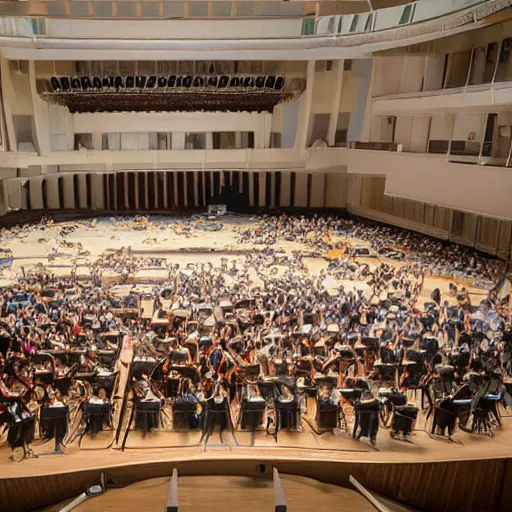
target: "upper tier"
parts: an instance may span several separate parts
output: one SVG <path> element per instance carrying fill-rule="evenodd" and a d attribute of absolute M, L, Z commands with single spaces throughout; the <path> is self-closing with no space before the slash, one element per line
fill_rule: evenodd
<path fill-rule="evenodd" d="M 303 2 L 299 1 L 198 1 L 147 0 L 99 1 L 76 0 L 72 1 L 54 1 L 0 2 L 0 46 L 5 57 L 13 59 L 69 59 L 71 51 L 74 58 L 104 59 L 121 57 L 118 52 L 141 52 L 131 58 L 154 58 L 158 52 L 176 51 L 182 59 L 192 58 L 199 51 L 209 51 L 212 58 L 232 58 L 231 53 L 236 51 L 239 59 L 264 58 L 263 52 L 271 52 L 274 58 L 287 59 L 353 58 L 366 56 L 376 51 L 436 38 L 478 26 L 478 22 L 510 5 L 510 0 L 423 0 L 407 3 L 403 0 L 372 0 L 374 7 L 393 5 L 382 9 L 369 10 L 369 2 L 360 0 Z"/>

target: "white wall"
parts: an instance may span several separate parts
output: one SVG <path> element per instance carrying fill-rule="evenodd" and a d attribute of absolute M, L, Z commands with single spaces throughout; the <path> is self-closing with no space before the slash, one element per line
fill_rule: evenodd
<path fill-rule="evenodd" d="M 431 121 L 430 130 L 430 140 L 449 140 L 452 138 L 454 126 L 455 119 L 455 115 L 450 114 L 442 116 L 433 116 Z"/>
<path fill-rule="evenodd" d="M 408 93 L 421 91 L 425 66 L 425 56 L 406 56 L 404 58 L 405 62 L 402 70 L 402 74 L 400 88 L 400 93 Z"/>
<path fill-rule="evenodd" d="M 173 149 L 184 149 L 184 133 L 189 132 L 218 132 L 227 131 L 254 132 L 255 148 L 263 148 L 268 147 L 270 132 L 272 125 L 272 113 L 224 113 L 220 112 L 204 113 L 200 112 L 194 113 L 172 112 L 174 113 L 101 113 L 73 114 L 72 119 L 72 133 L 91 133 L 95 134 L 108 133 L 130 133 L 169 132 L 173 133 L 172 145 Z M 101 138 L 95 137 L 95 149 L 101 149 Z"/>
<path fill-rule="evenodd" d="M 403 55 L 398 56 L 376 57 L 376 65 L 374 71 L 375 75 L 372 90 L 372 96 L 384 96 L 399 93 L 402 79 L 402 73 L 405 60 Z"/>
<path fill-rule="evenodd" d="M 396 121 L 395 130 L 395 138 L 394 142 L 398 143 L 403 145 L 403 151 L 410 151 L 410 145 L 412 130 L 412 126 L 413 120 L 412 116 L 406 116 L 404 117 L 397 117 Z"/>
<path fill-rule="evenodd" d="M 297 36 L 301 35 L 302 19 L 275 19 L 269 18 L 258 21 L 248 19 L 218 20 L 214 19 L 202 20 L 125 20 L 121 22 L 117 20 L 81 19 L 65 19 L 49 18 L 47 22 L 47 36 L 56 37 L 89 38 L 108 38 L 112 39 L 121 38 L 166 38 L 180 39 L 251 38 L 284 37 Z"/>
<path fill-rule="evenodd" d="M 469 140 L 469 133 L 474 134 L 473 142 L 479 142 L 483 140 L 483 138 L 487 116 L 484 114 L 458 114 L 455 118 L 455 122 L 453 132 L 453 140 L 464 141 Z"/>
<path fill-rule="evenodd" d="M 350 174 L 373 175 L 381 174 L 386 176 L 385 192 L 389 195 L 406 198 L 488 216 L 512 219 L 512 203 L 510 199 L 510 190 L 512 190 L 512 176 L 511 169 L 451 163 L 447 162 L 445 156 L 423 155 L 380 151 L 346 150 L 347 169 Z"/>
<path fill-rule="evenodd" d="M 445 59 L 445 55 L 435 55 L 427 55 L 426 59 L 426 72 L 425 79 L 424 90 L 429 91 L 442 89 L 443 85 L 443 76 Z"/>
<path fill-rule="evenodd" d="M 430 120 L 430 116 L 414 116 L 412 119 L 411 133 L 409 147 L 409 152 L 424 153 L 427 151 L 427 147 L 429 134 Z"/>

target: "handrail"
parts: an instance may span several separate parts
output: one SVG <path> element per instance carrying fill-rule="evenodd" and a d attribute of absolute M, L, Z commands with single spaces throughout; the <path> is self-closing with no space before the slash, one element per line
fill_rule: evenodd
<path fill-rule="evenodd" d="M 290 1 L 286 2 L 249 0 L 243 1 L 159 0 L 140 2 L 140 0 L 104 1 L 75 0 L 64 2 L 55 0 L 44 2 L 0 2 L 0 36 L 27 37 L 62 37 L 59 32 L 53 33 L 52 24 L 61 23 L 65 20 L 80 22 L 91 20 L 174 20 L 247 18 L 251 19 L 268 17 L 277 18 L 296 19 L 301 25 L 292 37 L 309 36 L 347 36 L 371 33 L 417 24 L 485 4 L 489 5 L 488 13 L 483 9 L 470 16 L 471 20 L 459 20 L 461 25 L 512 5 L 512 0 L 420 0 L 404 5 L 359 13 L 317 16 L 311 11 L 311 2 Z M 6 5 L 17 7 L 21 5 L 20 9 L 5 9 Z M 46 9 L 37 8 L 40 4 L 45 5 Z M 317 5 L 327 2 L 321 1 L 312 4 Z M 9 16 L 1 16 L 8 11 Z M 133 12 L 133 19 L 128 13 Z"/>

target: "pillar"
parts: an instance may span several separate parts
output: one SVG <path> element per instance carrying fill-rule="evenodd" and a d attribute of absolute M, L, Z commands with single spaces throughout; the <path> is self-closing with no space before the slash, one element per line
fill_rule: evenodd
<path fill-rule="evenodd" d="M 1 57 L 0 66 L 1 84 L 2 96 L 8 142 L 10 143 L 4 147 L 9 147 L 9 150 L 14 152 L 17 151 L 17 145 L 16 134 L 12 115 L 11 106 L 14 102 L 14 98 L 10 76 L 9 61 Z"/>
<path fill-rule="evenodd" d="M 33 60 L 28 61 L 29 67 L 29 80 L 34 113 L 34 120 L 39 151 L 40 155 L 44 155 L 51 152 L 51 139 L 49 125 L 48 103 L 44 102 L 38 95 L 36 85 L 35 62 Z"/>
<path fill-rule="evenodd" d="M 291 173 L 282 171 L 281 174 L 281 186 L 279 202 L 278 207 L 290 207 L 290 199 Z"/>
<path fill-rule="evenodd" d="M 328 146 L 335 146 L 335 139 L 342 95 L 344 72 L 344 59 L 338 59 L 336 63 L 334 80 L 335 84 L 334 94 L 332 98 L 331 109 L 327 138 Z"/>
<path fill-rule="evenodd" d="M 313 93 L 316 61 L 310 60 L 307 63 L 307 70 L 306 87 L 301 99 L 299 117 L 296 134 L 295 143 L 295 149 L 302 150 L 306 148 L 308 130 L 311 113 L 311 109 Z"/>
<path fill-rule="evenodd" d="M 295 198 L 294 207 L 307 207 L 307 191 L 308 173 L 304 172 L 296 172 L 295 191 Z"/>

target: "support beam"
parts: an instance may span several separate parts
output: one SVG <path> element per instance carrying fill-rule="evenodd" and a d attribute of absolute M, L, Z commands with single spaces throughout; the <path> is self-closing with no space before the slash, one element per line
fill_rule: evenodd
<path fill-rule="evenodd" d="M 172 477 L 169 483 L 165 512 L 179 512 L 178 499 L 178 474 L 177 469 L 173 469 Z"/>
<path fill-rule="evenodd" d="M 376 499 L 367 489 L 363 486 L 350 474 L 349 481 L 358 491 L 362 495 L 375 507 L 377 511 L 382 512 L 390 512 L 390 510 Z"/>
<path fill-rule="evenodd" d="M 328 146 L 335 146 L 335 138 L 341 102 L 344 77 L 344 59 L 338 59 L 336 63 L 334 82 L 334 94 L 332 100 L 327 139 Z"/>
<path fill-rule="evenodd" d="M 287 504 L 285 495 L 280 479 L 278 471 L 274 466 L 273 471 L 274 497 L 275 505 L 275 512 L 287 512 Z"/>

